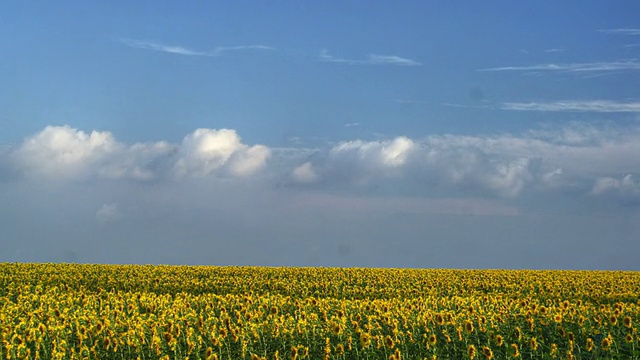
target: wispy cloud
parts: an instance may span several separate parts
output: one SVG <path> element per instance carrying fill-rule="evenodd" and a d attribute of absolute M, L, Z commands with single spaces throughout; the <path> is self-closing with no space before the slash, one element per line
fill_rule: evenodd
<path fill-rule="evenodd" d="M 396 103 L 403 104 L 431 104 L 430 102 L 422 100 L 417 100 L 399 99 L 393 99 L 392 101 Z"/>
<path fill-rule="evenodd" d="M 167 45 L 151 42 L 142 41 L 130 39 L 121 39 L 120 42 L 130 47 L 141 49 L 164 52 L 174 54 L 189 56 L 206 56 L 208 55 L 204 52 L 195 51 L 190 49 L 179 46 Z"/>
<path fill-rule="evenodd" d="M 262 45 L 223 46 L 219 46 L 209 51 L 200 51 L 191 49 L 181 46 L 163 44 L 155 42 L 143 41 L 131 39 L 120 39 L 119 41 L 125 45 L 130 47 L 147 50 L 156 51 L 186 56 L 193 56 L 214 57 L 221 56 L 224 52 L 246 50 L 274 50 L 273 47 Z"/>
<path fill-rule="evenodd" d="M 550 49 L 546 49 L 545 52 L 550 53 L 561 53 L 565 51 L 564 49 L 556 48 L 552 48 Z"/>
<path fill-rule="evenodd" d="M 480 69 L 478 71 L 496 72 L 503 71 L 525 72 L 534 71 L 563 72 L 597 72 L 618 71 L 625 70 L 636 71 L 640 70 L 640 62 L 636 59 L 631 59 L 629 60 L 606 62 L 578 63 L 556 64 L 542 64 L 526 66 L 511 66 Z"/>
<path fill-rule="evenodd" d="M 369 54 L 366 59 L 362 60 L 349 59 L 337 57 L 328 54 L 327 50 L 321 50 L 320 55 L 321 61 L 347 64 L 352 65 L 385 65 L 408 66 L 416 66 L 423 65 L 419 62 L 413 60 L 393 55 L 385 55 Z"/>
<path fill-rule="evenodd" d="M 617 102 L 605 100 L 579 101 L 572 100 L 568 101 L 542 102 L 510 102 L 501 104 L 499 108 L 504 110 L 525 111 L 557 111 L 580 112 L 598 112 L 603 113 L 626 112 L 636 113 L 640 111 L 640 102 Z"/>
<path fill-rule="evenodd" d="M 640 29 L 634 28 L 619 28 L 615 29 L 606 29 L 598 30 L 598 32 L 605 33 L 605 34 L 624 35 L 640 35 Z"/>

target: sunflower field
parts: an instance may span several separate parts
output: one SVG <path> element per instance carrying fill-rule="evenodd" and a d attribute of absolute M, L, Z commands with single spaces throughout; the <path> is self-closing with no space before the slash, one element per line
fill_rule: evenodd
<path fill-rule="evenodd" d="M 191 266 L 37 264 L 0 263 L 0 359 L 407 359 L 640 359 L 640 273 L 616 271 L 441 270 L 403 269 L 227 267 Z"/>

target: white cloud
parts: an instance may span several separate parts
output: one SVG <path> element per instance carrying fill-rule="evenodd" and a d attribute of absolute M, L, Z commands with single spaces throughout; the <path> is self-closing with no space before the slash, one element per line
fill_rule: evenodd
<path fill-rule="evenodd" d="M 191 56 L 207 56 L 207 53 L 193 50 L 180 46 L 166 45 L 158 43 L 152 42 L 129 39 L 122 39 L 119 41 L 130 47 L 141 49 L 148 50 L 163 52 L 180 55 Z"/>
<path fill-rule="evenodd" d="M 127 147 L 122 145 L 122 151 L 112 156 L 109 162 L 104 163 L 102 166 L 96 169 L 97 176 L 101 178 L 114 179 L 129 179 L 141 181 L 147 181 L 156 179 L 165 174 L 167 164 L 178 150 L 178 146 L 162 141 L 153 143 L 137 143 Z"/>
<path fill-rule="evenodd" d="M 499 108 L 504 110 L 527 111 L 559 111 L 582 112 L 600 112 L 604 113 L 617 112 L 640 112 L 640 102 L 619 102 L 604 100 L 578 101 L 577 100 L 568 100 L 564 101 L 544 102 L 510 102 L 501 104 Z"/>
<path fill-rule="evenodd" d="M 359 140 L 339 143 L 326 152 L 320 151 L 303 161 L 290 176 L 294 182 L 310 184 L 309 177 L 320 187 L 360 189 L 389 189 L 393 192 L 438 196 L 444 194 L 478 194 L 514 198 L 528 191 L 582 191 L 585 195 L 589 192 L 593 180 L 602 174 L 621 174 L 640 168 L 640 131 L 636 129 L 623 131 L 609 128 L 580 125 L 573 125 L 568 127 L 533 131 L 520 135 L 509 134 L 468 136 L 458 135 L 432 135 L 422 139 L 411 139 L 404 137 L 381 141 L 365 141 Z M 305 177 L 312 170 L 313 176 Z"/>
<path fill-rule="evenodd" d="M 244 50 L 274 50 L 273 47 L 262 45 L 252 45 L 230 46 L 220 46 L 208 51 L 198 51 L 180 46 L 171 45 L 167 45 L 155 42 L 143 41 L 131 39 L 121 39 L 120 42 L 130 47 L 147 50 L 163 52 L 180 55 L 189 56 L 196 56 L 213 57 L 220 56 L 225 52 Z"/>
<path fill-rule="evenodd" d="M 263 169 L 272 152 L 268 147 L 261 145 L 250 146 L 243 144 L 234 130 L 199 129 L 186 136 L 179 146 L 164 141 L 152 143 L 139 143 L 128 145 L 117 142 L 109 131 L 94 131 L 89 133 L 66 126 L 49 126 L 35 135 L 28 138 L 17 148 L 7 153 L 16 172 L 31 178 L 44 180 L 51 179 L 65 180 L 97 178 L 117 180 L 122 179 L 145 181 L 167 178 L 172 174 L 178 177 L 201 177 L 214 174 L 226 176 L 247 177 Z"/>
<path fill-rule="evenodd" d="M 81 180 L 102 179 L 106 181 L 169 181 L 180 183 L 194 179 L 221 178 L 250 178 L 258 176 L 272 186 L 300 184 L 311 190 L 333 189 L 347 192 L 461 197 L 470 196 L 516 198 L 523 193 L 561 191 L 600 194 L 614 185 L 627 190 L 630 179 L 612 181 L 640 170 L 640 129 L 572 124 L 562 127 L 532 130 L 520 135 L 510 134 L 469 136 L 448 134 L 414 138 L 403 136 L 385 140 L 366 141 L 362 140 L 344 141 L 324 149 L 278 148 L 244 144 L 234 129 L 198 129 L 184 137 L 180 145 L 164 142 L 128 144 L 118 143 L 110 132 L 102 131 L 85 132 L 66 126 L 57 127 L 51 126 L 28 138 L 16 148 L 4 151 L 0 160 L 0 173 L 10 177 L 20 173 L 31 180 Z"/>
<path fill-rule="evenodd" d="M 27 138 L 16 152 L 12 154 L 14 161 L 18 162 L 22 171 L 36 177 L 41 176 L 57 178 L 70 178 L 83 177 L 89 175 L 94 167 L 107 159 L 113 154 L 121 151 L 122 146 L 116 142 L 110 132 L 93 131 L 89 134 L 72 128 L 68 126 L 48 126 L 43 130 L 34 136 Z"/>
<path fill-rule="evenodd" d="M 408 66 L 419 66 L 423 64 L 414 60 L 409 59 L 393 55 L 387 55 L 369 54 L 365 60 L 358 60 L 341 58 L 330 55 L 326 50 L 322 50 L 320 53 L 321 60 L 327 62 L 342 63 L 350 65 L 385 65 Z"/>
<path fill-rule="evenodd" d="M 632 28 L 619 28 L 615 29 L 606 29 L 598 30 L 599 32 L 607 34 L 620 35 L 629 35 L 633 36 L 636 35 L 640 35 L 640 29 Z"/>
<path fill-rule="evenodd" d="M 305 163 L 296 167 L 292 172 L 292 176 L 293 180 L 299 183 L 310 183 L 314 182 L 319 178 L 315 171 L 312 164 L 309 162 L 305 162 Z"/>
<path fill-rule="evenodd" d="M 235 152 L 231 159 L 231 173 L 236 176 L 242 177 L 249 176 L 259 171 L 265 167 L 267 161 L 271 156 L 271 152 L 268 147 L 261 145 L 257 145 L 250 147 L 244 147 L 239 151 Z"/>
<path fill-rule="evenodd" d="M 636 182 L 631 174 L 627 174 L 620 179 L 611 177 L 601 177 L 597 178 L 591 191 L 592 195 L 614 194 L 623 196 L 634 197 L 640 196 L 640 182 Z"/>
<path fill-rule="evenodd" d="M 241 143 L 240 138 L 234 130 L 226 129 L 217 130 L 209 129 L 198 129 L 185 137 L 180 150 L 179 159 L 175 165 L 175 173 L 180 177 L 186 175 L 205 176 L 229 166 L 229 170 L 233 175 L 242 176 L 251 175 L 265 166 L 267 160 L 270 156 L 270 149 L 261 145 L 249 146 Z"/>
<path fill-rule="evenodd" d="M 331 155 L 338 158 L 353 158 L 368 162 L 370 166 L 395 167 L 400 166 L 404 164 L 413 149 L 415 149 L 415 143 L 407 137 L 402 136 L 389 141 L 384 141 L 364 142 L 359 140 L 355 141 L 343 142 L 333 147 L 330 151 Z"/>
<path fill-rule="evenodd" d="M 409 155 L 412 150 L 416 147 L 415 143 L 411 140 L 405 137 L 396 137 L 393 141 L 389 143 L 384 145 L 380 150 L 380 154 L 382 162 L 386 165 L 391 166 L 398 166 L 402 165 L 406 162 Z"/>
<path fill-rule="evenodd" d="M 480 71 L 493 72 L 510 71 L 523 72 L 536 71 L 559 72 L 597 72 L 620 71 L 626 70 L 631 71 L 636 71 L 640 70 L 640 62 L 634 59 L 632 60 L 625 60 L 609 62 L 577 63 L 553 64 L 542 64 L 526 66 L 512 66 L 488 68 L 477 70 Z"/>
<path fill-rule="evenodd" d="M 413 60 L 392 55 L 391 56 L 387 55 L 383 55 L 369 54 L 367 61 L 373 64 L 384 64 L 406 66 L 417 66 L 422 64 Z"/>

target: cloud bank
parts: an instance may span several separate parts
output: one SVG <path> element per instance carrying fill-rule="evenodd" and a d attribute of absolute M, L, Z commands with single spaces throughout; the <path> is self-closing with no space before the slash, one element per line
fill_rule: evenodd
<path fill-rule="evenodd" d="M 84 131 L 68 126 L 51 126 L 0 152 L 0 237 L 4 242 L 0 261 L 60 261 L 242 265 L 563 268 L 638 268 L 635 257 L 640 219 L 640 128 L 572 124 L 562 127 L 548 127 L 517 134 L 399 136 L 381 140 L 349 140 L 316 149 L 272 147 L 245 143 L 233 129 L 196 129 L 175 144 L 164 141 L 124 144 L 108 131 Z"/>
<path fill-rule="evenodd" d="M 182 182 L 186 179 L 261 179 L 276 188 L 280 184 L 317 191 L 332 189 L 346 192 L 439 197 L 443 195 L 455 197 L 482 196 L 499 199 L 510 199 L 536 192 L 582 189 L 583 195 L 604 193 L 602 179 L 624 178 L 627 184 L 640 168 L 640 128 L 622 129 L 603 126 L 588 126 L 575 124 L 561 128 L 531 130 L 521 135 L 511 134 L 469 136 L 446 134 L 413 139 L 405 136 L 373 141 L 359 140 L 344 141 L 322 149 L 284 148 L 245 144 L 234 129 L 196 129 L 176 145 L 165 141 L 129 144 L 120 143 L 109 131 L 85 131 L 66 126 L 49 126 L 15 146 L 0 153 L 0 169 L 6 180 L 11 176 L 31 181 L 133 181 L 143 183 L 158 181 Z M 505 104 L 508 110 L 566 111 L 638 111 L 638 104 L 598 103 L 559 103 Z"/>

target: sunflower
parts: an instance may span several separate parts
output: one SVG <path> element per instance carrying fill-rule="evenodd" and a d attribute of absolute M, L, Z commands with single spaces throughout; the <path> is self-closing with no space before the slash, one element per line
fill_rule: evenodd
<path fill-rule="evenodd" d="M 623 319 L 623 325 L 628 328 L 630 329 L 632 326 L 632 321 L 631 317 L 627 316 L 626 315 Z"/>
<path fill-rule="evenodd" d="M 395 343 L 393 339 L 388 335 L 387 335 L 384 340 L 384 342 L 387 347 L 391 349 L 392 348 L 395 346 Z"/>
<path fill-rule="evenodd" d="M 628 344 L 629 343 L 633 342 L 634 338 L 633 335 L 629 334 L 627 334 L 625 338 L 625 340 Z"/>
<path fill-rule="evenodd" d="M 434 345 L 437 343 L 437 338 L 435 334 L 431 334 L 428 339 L 429 344 L 433 346 Z"/>
<path fill-rule="evenodd" d="M 615 315 L 611 315 L 609 319 L 610 324 L 613 326 L 617 325 L 618 321 L 617 317 Z"/>
<path fill-rule="evenodd" d="M 440 325 L 444 325 L 444 317 L 440 314 L 436 314 L 436 318 L 435 319 L 437 324 Z"/>
<path fill-rule="evenodd" d="M 540 306 L 539 310 L 540 314 L 544 314 L 542 315 L 546 314 L 547 310 L 548 309 L 544 306 Z"/>
<path fill-rule="evenodd" d="M 609 350 L 611 346 L 611 342 L 612 342 L 610 338 L 608 337 L 604 337 L 606 338 L 603 338 L 601 343 L 601 347 L 603 351 L 607 351 Z"/>
<path fill-rule="evenodd" d="M 472 333 L 474 331 L 474 327 L 472 322 L 468 320 L 466 320 L 464 326 L 466 332 L 468 333 Z"/>
<path fill-rule="evenodd" d="M 303 357 L 303 358 L 308 356 L 309 352 L 309 351 L 308 347 L 301 347 L 300 352 L 300 356 Z"/>
<path fill-rule="evenodd" d="M 531 350 L 536 351 L 538 347 L 538 345 L 536 337 L 532 337 L 530 340 L 529 345 L 531 349 Z"/>
<path fill-rule="evenodd" d="M 520 356 L 518 345 L 514 343 L 513 342 L 510 346 L 511 356 L 515 358 Z"/>
<path fill-rule="evenodd" d="M 361 332 L 360 335 L 360 342 L 363 348 L 368 348 L 371 342 L 371 336 L 368 334 L 370 333 Z"/>
<path fill-rule="evenodd" d="M 586 348 L 588 352 L 590 352 L 592 351 L 594 347 L 594 343 L 592 338 L 587 338 L 586 343 Z"/>
<path fill-rule="evenodd" d="M 476 355 L 476 349 L 474 345 L 469 345 L 468 350 L 467 348 L 467 353 L 470 359 L 475 359 Z"/>
<path fill-rule="evenodd" d="M 290 355 L 290 359 L 293 360 L 297 360 L 298 356 L 298 348 L 296 347 L 291 347 Z"/>
<path fill-rule="evenodd" d="M 491 349 L 492 348 L 486 347 L 488 346 L 483 346 L 482 348 L 482 352 L 486 359 L 490 360 L 493 359 L 493 353 Z"/>
<path fill-rule="evenodd" d="M 503 344 L 504 340 L 502 335 L 496 335 L 495 341 L 497 345 L 497 346 L 501 347 Z"/>

